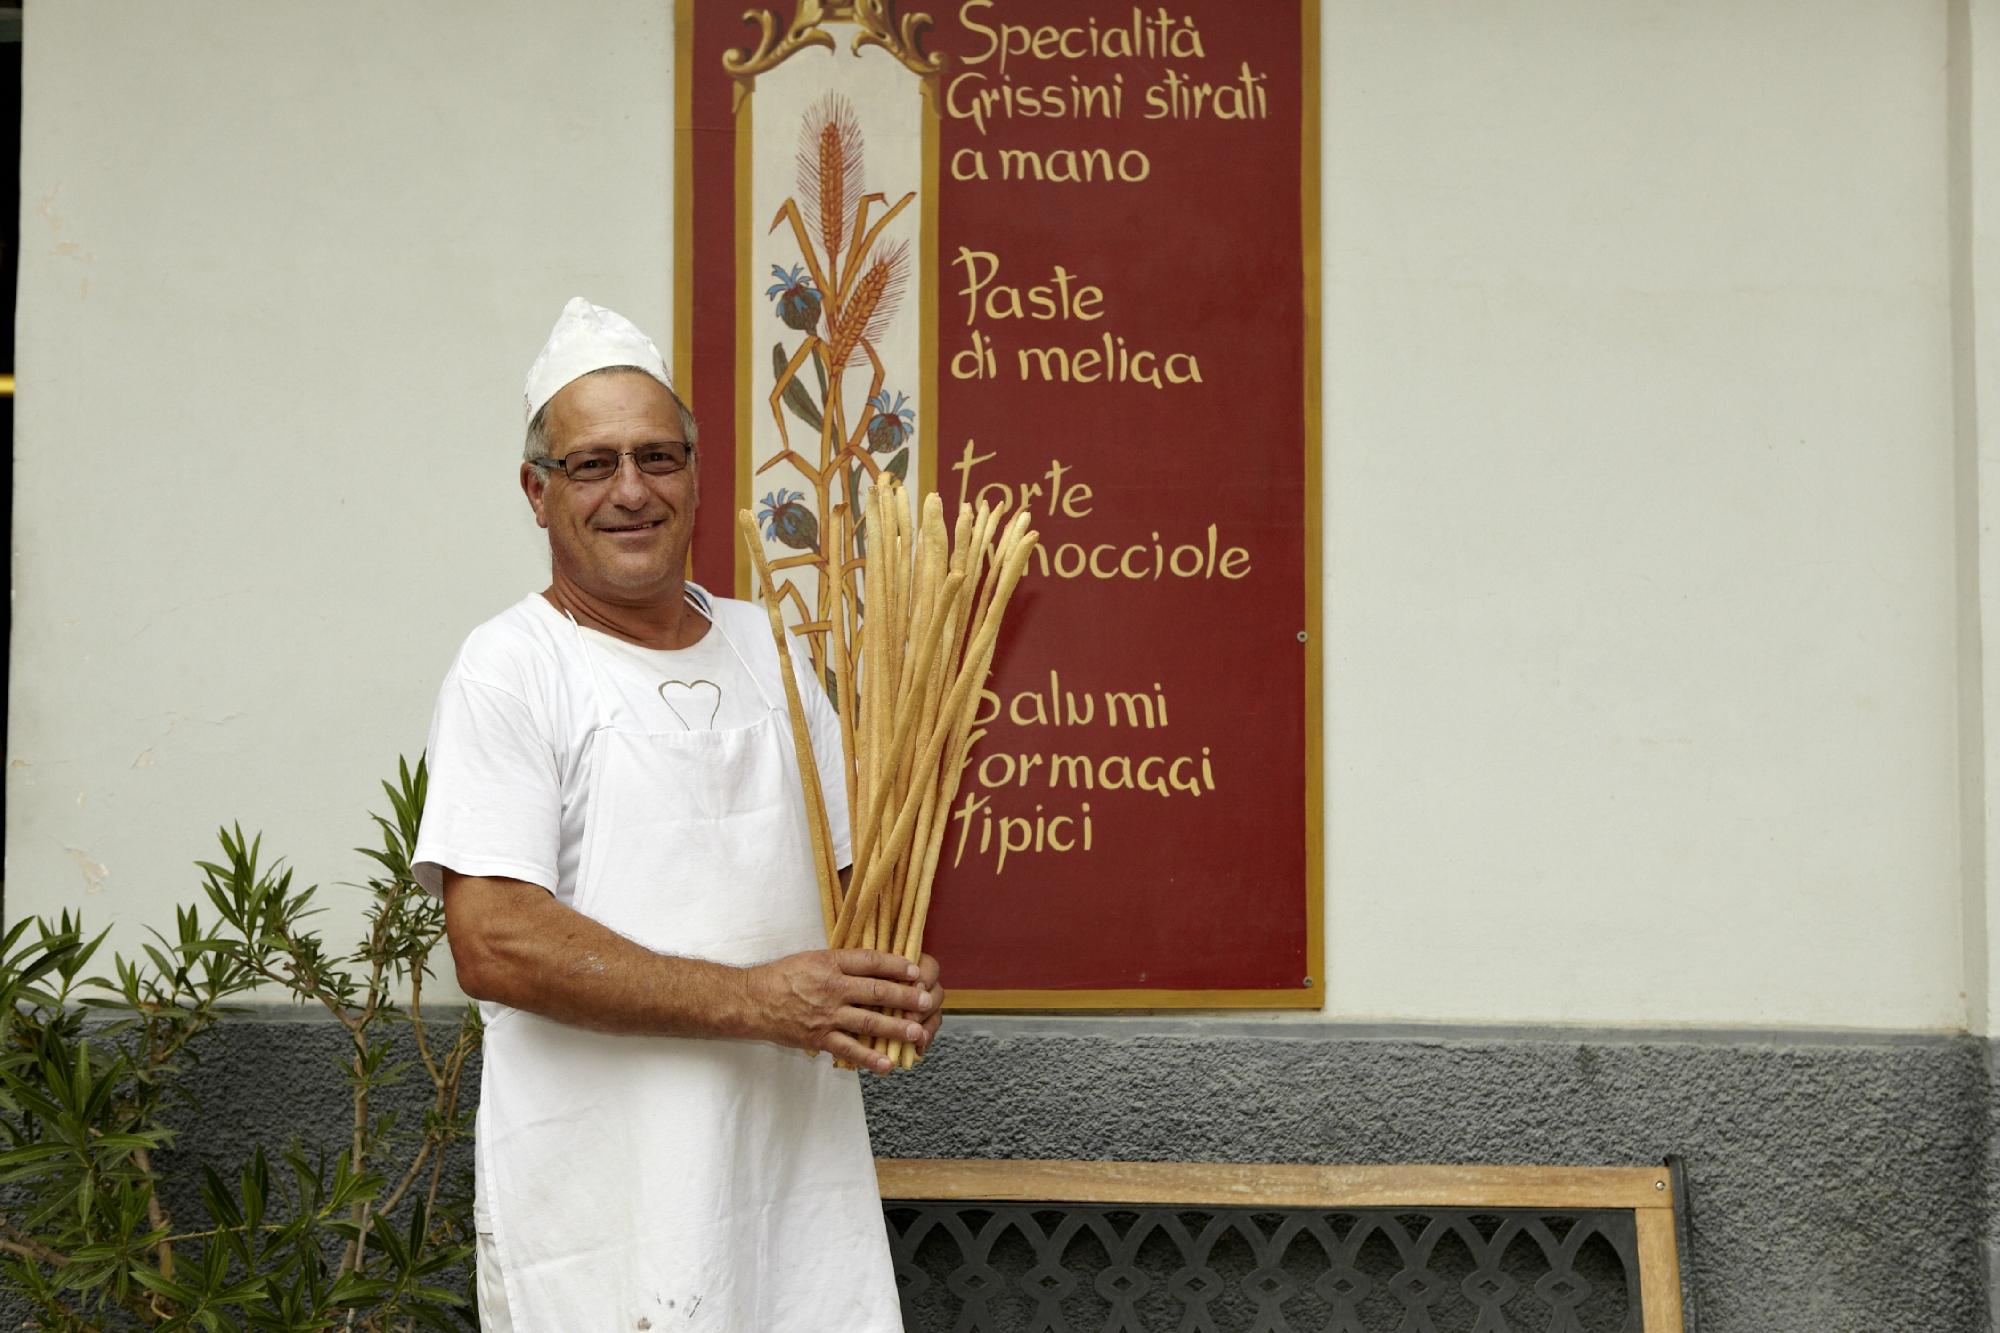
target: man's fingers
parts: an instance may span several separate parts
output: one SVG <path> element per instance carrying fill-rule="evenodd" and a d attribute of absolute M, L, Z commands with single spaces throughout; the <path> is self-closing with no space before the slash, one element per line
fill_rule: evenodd
<path fill-rule="evenodd" d="M 806 1009 L 793 1015 L 808 1029 L 798 1035 L 846 1064 L 879 1072 L 888 1070 L 888 1055 L 869 1048 L 868 1042 L 909 1042 L 921 1048 L 928 1045 L 936 1031 L 944 991 L 936 983 L 936 961 L 926 958 L 924 968 L 897 954 L 875 949 L 842 949 L 794 956 L 784 962 L 794 964 L 792 997 L 806 1003 Z"/>
<path fill-rule="evenodd" d="M 843 949 L 831 952 L 835 962 L 843 972 L 851 976 L 885 978 L 898 981 L 916 981 L 920 973 L 919 967 L 899 955 L 872 949 Z"/>
<path fill-rule="evenodd" d="M 870 1038 L 916 1042 L 924 1040 L 923 1027 L 906 1019 L 862 1009 L 849 1008 L 837 1015 L 838 1026 L 822 1036 L 822 1047 L 848 1063 L 880 1073 L 888 1071 L 894 1063 L 886 1053 L 873 1050 L 865 1041 Z"/>
<path fill-rule="evenodd" d="M 936 960 L 928 955 L 924 955 L 924 976 L 919 983 L 931 997 L 933 1003 L 928 1012 L 916 1015 L 922 1022 L 924 1034 L 918 1045 L 919 1054 L 926 1052 L 934 1040 L 942 1021 L 946 991 L 938 982 Z"/>
<path fill-rule="evenodd" d="M 863 1037 L 879 1037 L 892 1040 L 916 1041 L 922 1038 L 922 1026 L 900 1015 L 878 1013 L 867 1009 L 852 1008 L 841 1011 L 836 1020 L 841 1030 Z"/>
<path fill-rule="evenodd" d="M 879 1073 L 886 1072 L 892 1063 L 885 1053 L 875 1051 L 860 1041 L 840 1031 L 829 1031 L 822 1040 L 822 1048 L 829 1052 L 835 1059 L 856 1067 Z"/>
<path fill-rule="evenodd" d="M 856 978 L 845 999 L 849 1003 L 877 1008 L 902 1010 L 917 1013 L 927 1013 L 937 1006 L 932 993 L 877 978 Z"/>

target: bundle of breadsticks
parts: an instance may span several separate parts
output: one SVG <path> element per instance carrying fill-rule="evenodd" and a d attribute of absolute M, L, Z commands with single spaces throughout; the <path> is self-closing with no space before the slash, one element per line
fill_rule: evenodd
<path fill-rule="evenodd" d="M 839 534 L 827 616 L 805 630 L 829 636 L 823 660 L 832 662 L 846 773 L 853 865 L 845 891 L 839 880 L 825 805 L 773 577 L 755 518 L 740 510 L 739 526 L 760 580 L 781 667 L 801 774 L 829 948 L 873 947 L 919 961 L 940 853 L 967 755 L 983 733 L 973 729 L 981 687 L 990 668 L 1003 615 L 1037 540 L 1024 510 L 1003 526 L 991 508 L 962 506 L 948 539 L 941 498 L 927 494 L 916 526 L 901 481 L 885 474 L 867 493 L 864 516 L 858 525 L 843 505 L 835 514 Z M 918 1057 L 908 1042 L 877 1039 L 873 1046 L 907 1069 Z M 860 546 L 865 542 L 866 558 L 848 556 Z"/>

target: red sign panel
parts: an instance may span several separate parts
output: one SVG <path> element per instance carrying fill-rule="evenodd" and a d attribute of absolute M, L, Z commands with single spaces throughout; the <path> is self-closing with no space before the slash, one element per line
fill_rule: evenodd
<path fill-rule="evenodd" d="M 1316 22 L 1311 0 L 1246 6 L 1231 0 L 1186 0 L 1169 8 L 1053 0 L 973 0 L 884 18 L 873 4 L 773 6 L 765 28 L 744 19 L 740 4 L 682 3 L 679 373 L 701 420 L 706 488 L 695 557 L 699 581 L 742 590 L 732 510 L 812 502 L 809 484 L 787 492 L 768 435 L 832 402 L 801 370 L 812 282 L 788 264 L 774 210 L 827 124 L 840 123 L 881 213 L 908 198 L 878 243 L 907 246 L 901 327 L 885 326 L 862 417 L 881 456 L 947 500 L 1030 507 L 1041 539 L 986 689 L 983 729 L 949 823 L 926 947 L 945 960 L 955 998 L 990 1007 L 1317 1006 L 1321 992 L 1319 927 Z"/>

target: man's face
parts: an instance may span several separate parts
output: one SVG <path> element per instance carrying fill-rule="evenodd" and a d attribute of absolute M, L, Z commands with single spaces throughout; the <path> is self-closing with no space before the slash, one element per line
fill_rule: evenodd
<path fill-rule="evenodd" d="M 520 479 L 540 526 L 548 530 L 554 570 L 589 595 L 613 604 L 646 605 L 677 595 L 689 548 L 698 496 L 697 463 L 692 457 L 686 469 L 664 476 L 641 474 L 632 458 L 620 458 L 617 474 L 604 481 L 578 483 L 552 467 L 546 471 L 524 464 Z M 549 454 L 556 459 L 588 448 L 630 449 L 684 440 L 678 409 L 666 388 L 647 374 L 636 371 L 585 376 L 566 385 L 549 401 L 545 423 Z"/>

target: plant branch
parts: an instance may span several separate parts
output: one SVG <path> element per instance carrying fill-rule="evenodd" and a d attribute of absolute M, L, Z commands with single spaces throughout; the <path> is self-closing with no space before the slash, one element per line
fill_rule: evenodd
<path fill-rule="evenodd" d="M 365 1048 L 358 1039 L 354 1066 L 357 1083 L 353 1101 L 354 1122 L 352 1144 L 351 1170 L 358 1176 L 363 1172 L 366 1149 L 365 1133 L 368 1121 L 368 1099 Z M 359 1270 L 365 1245 L 371 1199 L 364 1197 L 354 1205 L 353 1216 L 357 1231 L 342 1261 L 337 1276 Z"/>
<path fill-rule="evenodd" d="M 421 1008 L 421 997 L 423 977 L 422 965 L 411 968 L 411 993 L 409 1009 L 409 1020 L 415 1042 L 422 1062 L 434 1085 L 441 1083 L 439 1070 L 432 1056 L 426 1034 L 426 1025 Z"/>
<path fill-rule="evenodd" d="M 358 1023 L 337 998 L 329 995 L 318 984 L 309 984 L 302 972 L 288 977 L 258 960 L 247 964 L 256 975 L 306 997 L 316 1000 L 352 1034 L 358 1037 L 360 1031 Z M 292 937 L 287 934 L 288 949 Z M 297 965 L 295 952 L 293 958 L 295 970 Z"/>
<path fill-rule="evenodd" d="M 0 1250 L 22 1257 L 50 1264 L 59 1268 L 69 1266 L 72 1261 L 70 1257 L 32 1239 L 10 1224 L 6 1224 L 7 1234 L 18 1239 L 0 1239 Z"/>
<path fill-rule="evenodd" d="M 428 1132 L 415 1154 L 407 1171 L 389 1195 L 381 1201 L 379 1212 L 383 1215 L 390 1214 L 413 1186 L 434 1149 L 441 1149 L 442 1145 L 437 1134 Z"/>
<path fill-rule="evenodd" d="M 467 1031 L 462 1031 L 447 1061 L 449 1076 L 441 1111 L 447 1121 L 455 1114 L 464 1062 L 476 1042 L 476 1037 L 469 1039 Z M 426 1192 L 426 1214 L 432 1218 L 436 1218 L 436 1202 L 441 1186 L 443 1172 L 446 1164 L 445 1154 L 441 1151 L 434 1162 L 430 1182 Z"/>
<path fill-rule="evenodd" d="M 83 1319 L 79 1311 L 58 1300 L 52 1300 L 49 1304 L 69 1322 L 64 1333 L 102 1333 L 102 1326 L 90 1323 Z"/>
<path fill-rule="evenodd" d="M 132 1157 L 134 1162 L 147 1177 L 147 1210 L 149 1223 L 154 1231 L 169 1232 L 172 1223 L 160 1202 L 148 1149 L 141 1147 L 133 1150 Z M 174 1255 L 170 1242 L 164 1238 L 156 1245 L 160 1276 L 172 1280 L 174 1273 Z"/>

